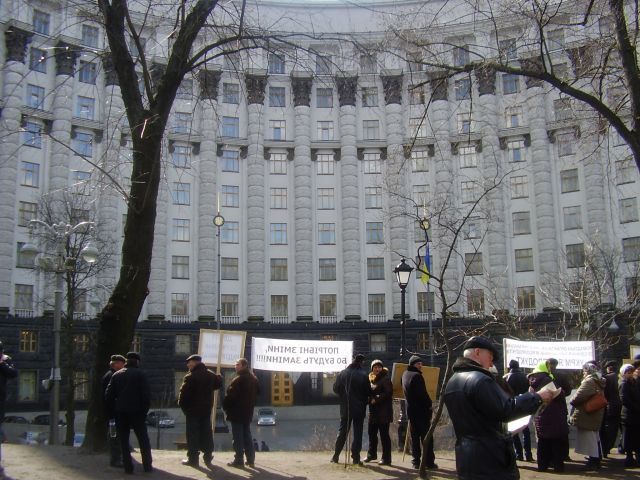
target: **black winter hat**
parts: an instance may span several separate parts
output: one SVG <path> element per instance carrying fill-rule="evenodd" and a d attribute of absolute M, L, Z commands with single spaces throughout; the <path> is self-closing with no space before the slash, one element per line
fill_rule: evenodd
<path fill-rule="evenodd" d="M 519 368 L 519 362 L 516 360 L 511 360 L 509 363 L 509 369 L 515 369 Z"/>
<path fill-rule="evenodd" d="M 139 353 L 131 351 L 133 352 L 127 352 L 126 357 L 127 359 L 131 359 L 139 361 L 141 360 Z"/>
<path fill-rule="evenodd" d="M 489 338 L 482 336 L 473 336 L 467 340 L 463 346 L 464 350 L 472 348 L 480 348 L 488 350 L 493 353 L 493 361 L 496 362 L 499 356 L 497 348 L 493 342 Z"/>

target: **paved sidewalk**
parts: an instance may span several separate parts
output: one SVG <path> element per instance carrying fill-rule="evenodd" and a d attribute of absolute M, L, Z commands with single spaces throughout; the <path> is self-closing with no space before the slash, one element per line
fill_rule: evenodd
<path fill-rule="evenodd" d="M 338 465 L 329 463 L 331 452 L 258 452 L 255 468 L 240 469 L 226 466 L 233 456 L 232 452 L 220 452 L 215 455 L 213 472 L 203 467 L 198 469 L 182 466 L 180 462 L 185 452 L 153 450 L 155 472 L 149 474 L 143 473 L 140 465 L 136 465 L 135 476 L 125 475 L 122 470 L 109 467 L 107 454 L 82 454 L 77 449 L 61 446 L 30 446 L 4 443 L 1 447 L 6 480 L 95 480 L 143 478 L 152 479 L 240 480 L 244 479 L 269 480 L 374 480 L 417 478 L 416 471 L 411 468 L 409 455 L 403 461 L 400 453 L 394 452 L 393 466 L 383 468 L 375 463 L 362 467 Z M 624 470 L 622 456 L 614 455 L 609 459 L 603 461 L 603 468 L 597 473 L 583 471 L 582 463 L 572 462 L 567 464 L 567 472 L 560 477 L 567 479 L 579 479 L 583 478 L 609 480 L 640 479 L 640 469 Z M 436 460 L 440 468 L 429 477 L 436 479 L 456 479 L 453 452 L 437 451 Z M 558 475 L 551 473 L 538 473 L 533 463 L 519 462 L 522 479 L 558 479 Z M 139 460 L 139 455 L 134 452 L 134 459 Z M 571 452 L 572 458 L 578 458 L 577 454 Z"/>

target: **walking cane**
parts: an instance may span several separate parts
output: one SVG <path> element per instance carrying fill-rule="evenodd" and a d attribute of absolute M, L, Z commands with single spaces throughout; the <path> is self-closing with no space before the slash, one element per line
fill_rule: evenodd
<path fill-rule="evenodd" d="M 407 423 L 407 428 L 405 434 L 405 439 L 403 449 L 403 458 L 402 456 L 403 462 L 405 459 L 409 440 L 411 424 L 409 420 Z"/>

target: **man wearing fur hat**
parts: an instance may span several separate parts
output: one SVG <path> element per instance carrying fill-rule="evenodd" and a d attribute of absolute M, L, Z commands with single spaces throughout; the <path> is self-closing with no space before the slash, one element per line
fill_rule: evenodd
<path fill-rule="evenodd" d="M 379 465 L 391 465 L 391 441 L 389 433 L 389 426 L 393 419 L 393 386 L 388 369 L 384 367 L 381 360 L 376 359 L 371 364 L 371 370 L 369 374 L 369 378 L 371 390 L 369 401 L 369 420 L 368 427 L 369 447 L 367 456 L 364 462 L 370 462 L 377 459 L 377 455 L 378 431 L 382 448 L 382 455 Z"/>

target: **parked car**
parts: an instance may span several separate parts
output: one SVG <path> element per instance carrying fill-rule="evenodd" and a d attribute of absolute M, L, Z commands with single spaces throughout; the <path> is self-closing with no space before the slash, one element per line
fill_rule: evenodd
<path fill-rule="evenodd" d="M 31 423 L 35 425 L 50 425 L 50 414 L 42 414 L 34 417 Z M 65 420 L 59 419 L 58 421 L 58 425 L 61 426 L 65 426 L 66 424 Z"/>
<path fill-rule="evenodd" d="M 260 408 L 258 411 L 258 419 L 257 424 L 260 426 L 272 426 L 276 425 L 276 413 L 273 409 L 269 408 Z"/>
<path fill-rule="evenodd" d="M 229 429 L 225 419 L 225 415 L 221 407 L 216 409 L 216 413 L 215 430 L 214 428 L 215 433 L 228 433 Z"/>
<path fill-rule="evenodd" d="M 153 426 L 159 428 L 175 428 L 175 420 L 165 411 L 151 411 L 147 414 L 146 421 L 147 425 Z"/>
<path fill-rule="evenodd" d="M 27 419 L 25 417 L 21 416 L 12 415 L 4 416 L 3 423 L 8 423 L 25 424 L 29 423 Z"/>

